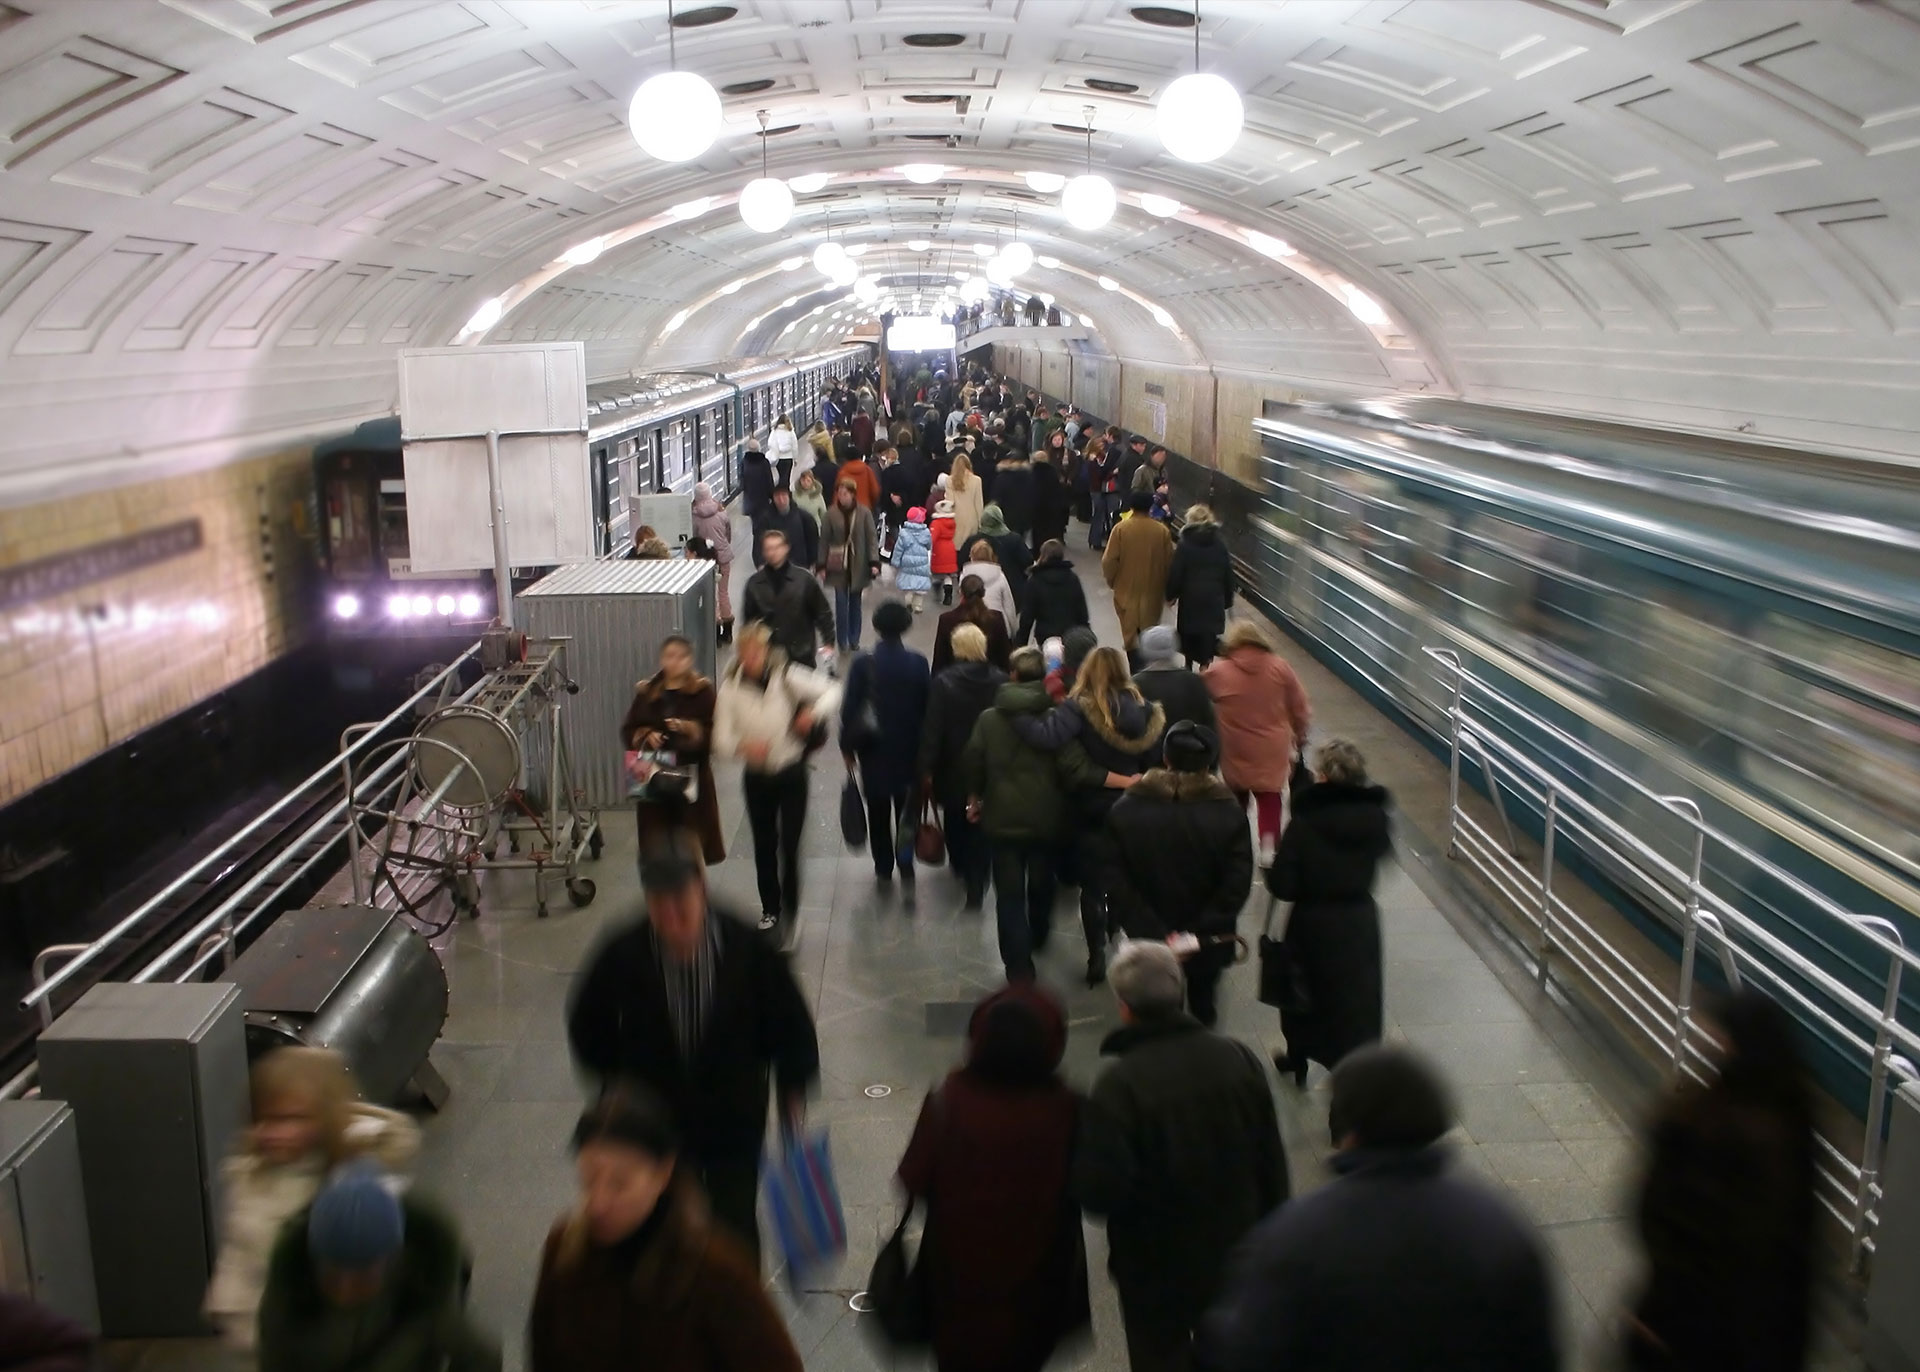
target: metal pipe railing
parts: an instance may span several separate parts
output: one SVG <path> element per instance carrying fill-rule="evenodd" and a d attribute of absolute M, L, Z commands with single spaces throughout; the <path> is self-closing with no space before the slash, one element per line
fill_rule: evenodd
<path fill-rule="evenodd" d="M 1729 985 L 1755 984 L 1782 1002 L 1866 1079 L 1866 1105 L 1857 1161 L 1847 1147 L 1824 1135 L 1819 1140 L 1821 1200 L 1847 1231 L 1856 1268 L 1872 1249 L 1888 1097 L 1901 1083 L 1915 1079 L 1914 1063 L 1899 1050 L 1920 1055 L 1920 1030 L 1899 1021 L 1902 976 L 1909 963 L 1920 963 L 1891 920 L 1848 910 L 1819 889 L 1712 825 L 1691 797 L 1661 794 L 1600 753 L 1467 669 L 1453 650 L 1430 647 L 1423 652 L 1452 679 L 1446 720 L 1449 760 L 1448 854 L 1471 865 L 1512 907 L 1536 938 L 1537 974 L 1544 985 L 1557 957 L 1576 969 L 1666 1058 L 1671 1074 L 1702 1079 L 1712 1070 L 1695 1014 L 1700 953 L 1717 958 Z M 1555 867 L 1566 849 L 1576 850 L 1651 899 L 1674 919 L 1680 939 L 1678 977 L 1670 994 L 1554 891 Z M 1886 957 L 1883 976 L 1855 966 L 1856 986 L 1814 961 L 1741 908 L 1740 893 L 1716 890 L 1714 858 L 1729 859 L 1778 883 L 1814 913 Z M 1659 837 L 1686 843 L 1684 866 L 1605 807 L 1624 796 L 1647 815 L 1665 815 L 1686 826 Z M 1520 857 L 1500 797 L 1503 789 L 1544 817 L 1539 865 Z M 1494 801 L 1505 844 L 1460 804 L 1462 759 L 1471 757 Z M 1554 771 L 1539 757 L 1543 743 L 1584 766 L 1585 777 Z"/>
<path fill-rule="evenodd" d="M 227 863 L 243 843 L 313 789 L 329 781 L 342 764 L 338 756 L 321 766 L 294 788 L 84 948 L 47 979 L 32 988 L 20 1001 L 20 1009 L 32 1009 L 47 1002 L 113 945 L 154 917 L 175 895 L 201 875 Z M 366 740 L 400 719 L 450 676 L 457 673 L 480 650 L 477 642 L 346 749 L 348 755 L 365 746 Z"/>

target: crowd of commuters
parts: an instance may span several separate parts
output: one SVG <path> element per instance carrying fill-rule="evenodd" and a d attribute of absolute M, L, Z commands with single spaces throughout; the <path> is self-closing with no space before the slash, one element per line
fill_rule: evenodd
<path fill-rule="evenodd" d="M 875 880 L 914 889 L 914 822 L 931 805 L 967 912 L 993 901 L 1006 984 L 974 1007 L 961 1063 L 927 1095 L 896 1173 L 904 1202 L 927 1216 L 918 1256 L 933 1362 L 943 1372 L 1035 1372 L 1091 1333 L 1085 1219 L 1103 1223 L 1132 1372 L 1421 1369 L 1544 1372 L 1562 1365 L 1550 1267 L 1532 1227 L 1495 1190 L 1448 1163 L 1453 1108 L 1445 1082 L 1415 1054 L 1383 1044 L 1382 938 L 1372 887 L 1391 846 L 1388 798 L 1351 742 L 1305 743 L 1312 716 L 1302 685 L 1259 622 L 1231 616 L 1234 580 L 1224 538 L 1204 506 L 1187 510 L 1178 539 L 1151 510 L 1166 458 L 982 375 L 910 378 L 885 421 L 870 386 L 831 395 L 818 434 L 775 425 L 764 484 L 745 484 L 756 537 L 731 657 L 716 685 L 697 673 L 690 641 L 669 636 L 620 728 L 637 783 L 644 919 L 611 935 L 580 969 L 565 1028 L 576 1062 L 601 1085 L 571 1137 L 580 1193 L 541 1251 L 526 1340 L 531 1371 L 791 1372 L 802 1360 L 761 1278 L 757 1191 L 770 1130 L 798 1131 L 822 1068 L 814 1023 L 787 956 L 799 915 L 810 759 L 834 739 L 862 793 Z M 481 1372 L 500 1366 L 498 1345 L 465 1310 L 470 1257 L 454 1222 L 405 1183 L 418 1132 L 405 1117 L 360 1104 L 337 1056 L 293 1048 L 257 1064 L 253 1126 L 227 1168 L 220 1254 L 207 1314 L 265 1372 Z M 1633 1368 L 1789 1371 L 1805 1363 L 1814 1221 L 1811 1101 L 1788 1019 L 1750 991 L 1719 1007 L 1720 1072 L 1665 1099 L 1654 1125 L 1638 1216 L 1650 1263 L 1618 1343 Z M 1220 992 L 1256 882 L 1285 913 L 1282 1080 L 1327 1067 L 1332 1181 L 1294 1197 L 1266 1061 L 1217 1029 Z M 1106 1067 L 1084 1089 L 1062 1075 L 1069 1020 L 1035 960 L 1051 939 L 1057 893 L 1077 888 L 1090 983 L 1109 982 L 1118 1022 L 1100 1043 Z M 731 911 L 711 895 L 707 868 L 726 857 L 712 775 L 720 759 L 740 764 L 761 910 Z M 1071 516 L 1089 525 L 1125 640 L 1100 644 L 1064 545 Z M 28 1308 L 0 1305 L 0 1368 L 12 1333 L 46 1342 L 48 1372 L 83 1366 L 85 1338 Z M 918 597 L 942 590 L 932 662 L 906 644 Z M 731 548 L 726 513 L 703 491 L 695 501 L 696 542 Z M 890 563 L 897 592 L 864 616 L 860 598 Z M 834 492 L 824 509 L 805 507 L 809 486 Z"/>

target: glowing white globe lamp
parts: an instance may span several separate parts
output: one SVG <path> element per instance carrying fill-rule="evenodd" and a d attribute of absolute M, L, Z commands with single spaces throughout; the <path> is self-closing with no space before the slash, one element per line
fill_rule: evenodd
<path fill-rule="evenodd" d="M 1193 163 L 1211 162 L 1226 153 L 1234 144 L 1243 126 L 1244 112 L 1240 95 L 1228 81 L 1214 73 L 1193 72 L 1175 79 L 1162 93 L 1156 109 L 1156 128 L 1165 149 L 1176 158 Z"/>
<path fill-rule="evenodd" d="M 869 303 L 879 298 L 880 291 L 877 279 L 871 276 L 862 276 L 854 282 L 853 291 L 856 298 L 864 303 Z"/>
<path fill-rule="evenodd" d="M 917 253 L 928 251 L 932 245 L 930 240 L 924 239 L 913 239 L 907 241 L 906 246 L 909 251 Z"/>
<path fill-rule="evenodd" d="M 859 276 L 858 266 L 849 258 L 842 256 L 834 262 L 827 274 L 835 285 L 844 287 L 853 283 Z"/>
<path fill-rule="evenodd" d="M 763 234 L 778 232 L 788 224 L 794 212 L 794 197 L 788 185 L 783 180 L 763 176 L 750 181 L 741 192 L 738 205 L 742 220 L 753 231 Z"/>
<path fill-rule="evenodd" d="M 824 188 L 831 181 L 831 175 L 827 173 L 811 173 L 789 178 L 787 183 L 796 194 L 810 194 Z"/>
<path fill-rule="evenodd" d="M 898 169 L 908 181 L 917 184 L 929 184 L 940 180 L 946 173 L 946 166 L 939 164 L 916 163 L 904 165 Z"/>
<path fill-rule="evenodd" d="M 1014 240 L 1002 246 L 998 254 L 999 259 L 1005 263 L 1011 275 L 1017 276 L 1031 269 L 1034 264 L 1035 256 L 1030 246 L 1018 240 Z"/>
<path fill-rule="evenodd" d="M 1144 192 L 1140 197 L 1141 207 L 1155 217 L 1170 218 L 1180 213 L 1184 207 L 1178 200 L 1168 197 Z"/>
<path fill-rule="evenodd" d="M 988 261 L 984 269 L 986 278 L 990 283 L 1003 287 L 1011 287 L 1015 276 L 1009 271 L 1005 260 L 997 256 Z"/>
<path fill-rule="evenodd" d="M 1075 177 L 1068 181 L 1062 193 L 1061 208 L 1069 224 L 1076 229 L 1084 231 L 1097 230 L 1111 221 L 1117 206 L 1117 195 L 1112 183 L 1103 176 L 1089 172 Z"/>
<path fill-rule="evenodd" d="M 837 240 L 828 239 L 818 245 L 811 256 L 814 267 L 824 275 L 831 277 L 842 267 L 851 268 L 852 264 L 843 247 Z"/>
<path fill-rule="evenodd" d="M 649 77 L 633 95 L 628 112 L 628 126 L 641 150 L 659 160 L 673 163 L 684 162 L 700 156 L 713 144 L 723 124 L 721 99 L 711 84 L 694 72 L 668 71 Z"/>
<path fill-rule="evenodd" d="M 1063 188 L 1067 180 L 1063 174 L 1031 171 L 1023 174 L 1026 184 L 1037 193 L 1050 194 L 1057 192 Z"/>

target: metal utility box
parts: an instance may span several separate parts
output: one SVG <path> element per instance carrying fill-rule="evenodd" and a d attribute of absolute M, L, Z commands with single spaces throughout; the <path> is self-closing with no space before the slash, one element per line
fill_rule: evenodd
<path fill-rule="evenodd" d="M 0 1289 L 25 1297 L 96 1332 L 100 1322 L 86 1212 L 75 1113 L 65 1102 L 49 1100 L 0 1101 Z"/>
<path fill-rule="evenodd" d="M 629 794 L 619 727 L 632 701 L 635 685 L 657 671 L 659 644 L 668 634 L 681 633 L 693 643 L 696 670 L 711 680 L 715 674 L 716 653 L 714 563 L 698 559 L 600 561 L 558 569 L 520 594 L 519 601 L 524 628 L 534 638 L 568 638 L 564 669 L 580 690 L 564 702 L 563 735 L 584 804 L 595 809 L 624 804 Z M 529 740 L 529 758 L 545 747 L 542 739 Z"/>
<path fill-rule="evenodd" d="M 220 1163 L 251 1115 L 241 990 L 230 984 L 101 984 L 89 989 L 38 1041 L 39 1078 L 44 1096 L 69 1103 L 76 1119 L 102 1331 L 109 1338 L 186 1336 L 206 1332 L 199 1309 L 212 1271 L 218 1235 Z"/>
<path fill-rule="evenodd" d="M 1920 1302 L 1914 1299 L 1920 1288 L 1920 1088 L 1910 1083 L 1898 1089 L 1891 1101 L 1889 1134 L 1881 1172 L 1882 1194 L 1879 1204 L 1864 1344 L 1865 1362 L 1873 1372 L 1920 1372 Z"/>

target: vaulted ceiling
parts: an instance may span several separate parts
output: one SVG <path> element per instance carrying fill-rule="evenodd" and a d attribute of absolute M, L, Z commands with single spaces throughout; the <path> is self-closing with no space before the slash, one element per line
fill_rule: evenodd
<path fill-rule="evenodd" d="M 973 268 L 972 247 L 1019 233 L 1046 260 L 1019 283 L 1092 318 L 1108 351 L 1143 362 L 1273 376 L 1292 387 L 1408 388 L 1909 456 L 1920 452 L 1920 0 L 1211 0 L 1201 6 L 1201 61 L 1245 93 L 1248 128 L 1218 163 L 1176 162 L 1153 135 L 1154 97 L 1193 63 L 1193 29 L 1147 22 L 1115 0 L 757 0 L 682 10 L 677 59 L 726 91 L 727 131 L 701 159 L 671 166 L 643 155 L 624 126 L 630 92 L 668 62 L 664 0 L 0 0 L 0 501 L 222 458 L 330 430 L 393 404 L 393 349 L 471 339 L 582 338 L 596 377 L 806 346 L 843 324 L 815 307 L 843 297 L 809 266 L 781 269 L 829 233 L 866 248 L 862 269 L 907 284 Z M 1090 106 L 1093 161 L 1121 188 L 1121 212 L 1105 230 L 1078 233 L 1020 175 L 1080 168 Z M 761 163 L 760 110 L 775 175 L 827 174 L 780 235 L 746 230 L 732 201 Z M 595 261 L 566 269 L 556 258 L 594 237 L 608 245 Z M 1349 285 L 1383 307 L 1369 324 L 1349 309 Z M 898 173 L 913 161 L 947 168 L 927 186 Z M 1172 219 L 1146 213 L 1143 192 L 1182 202 Z M 491 300 L 504 310 L 490 330 L 462 329 Z"/>

